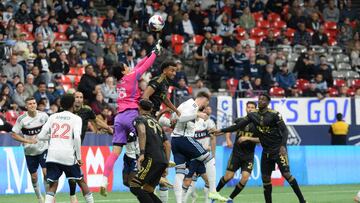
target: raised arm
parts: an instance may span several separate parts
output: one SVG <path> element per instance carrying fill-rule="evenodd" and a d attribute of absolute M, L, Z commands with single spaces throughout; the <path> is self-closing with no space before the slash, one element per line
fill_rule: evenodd
<path fill-rule="evenodd" d="M 137 80 L 139 80 L 143 74 L 145 72 L 152 66 L 156 58 L 156 54 L 154 52 L 149 56 L 151 57 L 146 58 L 146 60 L 140 65 L 138 64 L 136 69 L 135 69 Z M 143 61 L 139 62 L 140 63 Z"/>

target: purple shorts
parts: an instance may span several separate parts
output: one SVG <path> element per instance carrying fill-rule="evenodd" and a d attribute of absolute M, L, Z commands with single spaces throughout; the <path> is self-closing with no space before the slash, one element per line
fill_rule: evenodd
<path fill-rule="evenodd" d="M 113 144 L 125 144 L 127 143 L 127 139 L 129 134 L 132 133 L 136 134 L 136 130 L 133 124 L 133 122 L 135 119 L 139 114 L 137 109 L 128 109 L 116 115 L 114 121 L 114 130 L 113 141 L 112 139 Z"/>

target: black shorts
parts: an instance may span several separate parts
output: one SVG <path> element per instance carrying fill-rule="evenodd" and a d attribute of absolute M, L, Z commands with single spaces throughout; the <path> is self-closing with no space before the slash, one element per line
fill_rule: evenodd
<path fill-rule="evenodd" d="M 138 186 L 142 186 L 146 184 L 151 186 L 155 188 L 159 183 L 160 180 L 168 165 L 167 163 L 159 163 L 155 162 L 152 158 L 146 157 L 143 162 L 142 162 L 140 171 L 137 174 L 132 180 L 132 183 L 138 185 Z"/>
<path fill-rule="evenodd" d="M 278 154 L 274 154 L 262 153 L 261 162 L 261 171 L 262 175 L 272 176 L 271 175 L 273 170 L 274 172 L 275 168 L 275 163 L 277 164 L 282 174 L 288 172 L 290 172 L 290 169 L 288 159 L 288 155 L 282 156 Z"/>
<path fill-rule="evenodd" d="M 227 170 L 230 171 L 235 172 L 240 168 L 241 168 L 241 172 L 245 171 L 249 173 L 251 173 L 253 169 L 254 161 L 254 160 L 253 156 L 245 157 L 241 157 L 237 155 L 233 155 L 233 153 L 232 153 L 228 161 Z"/>
<path fill-rule="evenodd" d="M 188 173 L 184 176 L 187 178 L 192 178 L 195 173 L 198 177 L 199 176 L 206 173 L 206 168 L 204 163 L 200 161 L 196 160 L 192 160 L 188 165 Z"/>
<path fill-rule="evenodd" d="M 83 177 L 83 175 L 79 165 L 78 164 L 70 165 L 70 166 L 52 162 L 47 162 L 46 165 L 47 170 L 47 174 L 46 176 L 48 181 L 53 182 L 57 182 L 60 177 L 63 173 L 64 172 L 67 178 L 70 179 L 81 180 Z"/>
<path fill-rule="evenodd" d="M 28 169 L 29 173 L 32 174 L 37 172 L 39 166 L 40 164 L 41 168 L 46 168 L 46 162 L 47 150 L 46 150 L 41 154 L 33 156 L 27 155 L 25 156 Z"/>
<path fill-rule="evenodd" d="M 123 159 L 124 164 L 123 173 L 126 174 L 130 174 L 131 172 L 135 172 L 135 174 L 138 170 L 137 165 L 137 159 L 135 159 L 128 157 L 125 153 Z"/>

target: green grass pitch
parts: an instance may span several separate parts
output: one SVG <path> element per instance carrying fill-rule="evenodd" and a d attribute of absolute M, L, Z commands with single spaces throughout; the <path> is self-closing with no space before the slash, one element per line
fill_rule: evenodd
<path fill-rule="evenodd" d="M 302 186 L 301 188 L 307 201 L 310 203 L 352 203 L 355 195 L 360 189 L 360 185 L 327 185 L 325 186 Z M 262 187 L 246 187 L 235 200 L 236 203 L 264 203 Z M 138 202 L 132 194 L 128 192 L 112 192 L 106 197 L 101 197 L 98 193 L 94 194 L 95 202 L 112 203 L 112 202 L 131 203 Z M 273 203 L 298 203 L 297 198 L 290 187 L 273 187 Z M 27 194 L 25 195 L 4 195 L 0 196 L 0 203 L 29 203 L 33 202 L 38 203 L 34 194 Z M 59 193 L 56 197 L 56 203 L 69 203 L 69 197 L 67 193 Z M 220 192 L 225 197 L 230 195 L 232 188 L 225 188 Z M 198 198 L 196 202 L 204 202 L 203 193 L 200 189 L 197 192 Z M 172 190 L 169 191 L 169 203 L 175 203 L 174 195 Z M 79 202 L 85 202 L 81 194 L 77 194 Z"/>

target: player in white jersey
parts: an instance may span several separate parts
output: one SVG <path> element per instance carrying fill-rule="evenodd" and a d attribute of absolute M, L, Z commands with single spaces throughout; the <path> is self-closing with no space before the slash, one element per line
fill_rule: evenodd
<path fill-rule="evenodd" d="M 80 167 L 82 165 L 81 156 L 81 141 L 82 119 L 73 113 L 73 110 L 75 98 L 71 95 L 66 95 L 61 98 L 61 107 L 65 110 L 62 112 L 53 114 L 49 118 L 38 135 L 38 140 L 49 140 L 48 155 L 46 159 L 47 175 L 47 179 L 50 185 L 49 189 L 46 195 L 45 203 L 54 203 L 55 195 L 57 188 L 57 182 L 63 171 L 68 179 L 75 179 L 82 190 L 84 196 L 87 203 L 92 203 L 94 202 L 92 194 L 84 180 Z"/>
<path fill-rule="evenodd" d="M 39 202 L 44 202 L 44 199 L 41 194 L 41 190 L 38 184 L 38 176 L 37 171 L 40 164 L 44 177 L 44 182 L 45 192 L 47 187 L 45 178 L 46 174 L 46 167 L 45 162 L 47 153 L 48 145 L 46 141 L 37 142 L 36 137 L 41 130 L 42 126 L 45 124 L 48 119 L 48 115 L 43 112 L 37 111 L 37 104 L 35 98 L 30 97 L 25 100 L 27 112 L 20 116 L 18 118 L 15 124 L 12 129 L 12 135 L 13 139 L 23 143 L 25 156 L 28 169 L 31 175 L 31 179 L 34 190 Z"/>
<path fill-rule="evenodd" d="M 185 203 L 191 194 L 192 198 L 192 202 L 196 202 L 195 186 L 196 184 L 197 178 L 201 176 L 204 179 L 205 185 L 204 191 L 205 195 L 205 203 L 211 202 L 208 197 L 210 183 L 214 188 L 216 184 L 216 170 L 206 170 L 206 166 L 201 162 L 197 160 L 192 160 L 188 165 L 188 172 L 185 177 L 183 185 L 184 189 L 188 188 L 188 190 L 185 197 L 184 201 Z M 215 122 L 210 118 L 206 120 L 201 118 L 197 118 L 195 124 L 195 131 L 194 138 L 202 145 L 204 149 L 211 152 L 213 158 L 215 158 L 216 142 L 216 137 L 210 135 L 208 130 L 216 129 Z M 211 108 L 212 107 L 208 106 L 202 111 L 209 116 L 211 115 Z M 206 163 L 210 164 L 211 162 Z"/>
<path fill-rule="evenodd" d="M 124 165 L 122 173 L 123 177 L 123 184 L 128 187 L 131 180 L 137 173 L 138 172 L 137 161 L 138 156 L 140 153 L 140 151 L 138 139 L 136 134 L 131 132 L 128 136 L 127 138 L 127 142 L 125 146 L 126 152 L 125 150 L 125 154 L 123 158 Z"/>
<path fill-rule="evenodd" d="M 197 95 L 196 100 L 190 99 L 181 104 L 177 109 L 181 113 L 180 117 L 177 118 L 177 122 L 173 131 L 171 135 L 172 137 L 171 143 L 174 160 L 176 164 L 176 172 L 174 188 L 175 195 L 177 203 L 181 203 L 186 193 L 186 189 L 183 189 L 183 182 L 186 172 L 186 163 L 192 160 L 197 160 L 204 163 L 207 167 L 206 170 L 215 170 L 215 161 L 209 152 L 203 148 L 201 144 L 194 139 L 193 137 L 195 133 L 195 119 L 199 118 L 208 119 L 208 115 L 198 110 L 205 108 L 209 103 L 209 96 L 206 92 L 201 92 Z M 226 201 L 226 198 L 222 197 L 216 190 L 215 186 L 209 185 L 209 198 L 222 201 Z"/>

